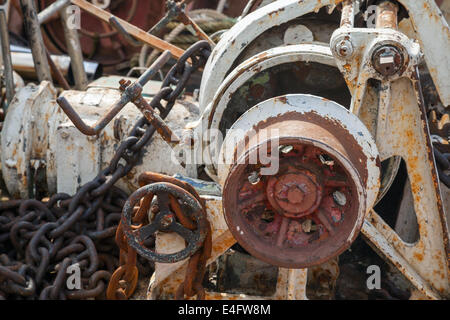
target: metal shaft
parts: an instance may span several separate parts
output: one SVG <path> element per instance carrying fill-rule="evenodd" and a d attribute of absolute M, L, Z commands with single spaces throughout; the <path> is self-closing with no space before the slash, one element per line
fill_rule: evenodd
<path fill-rule="evenodd" d="M 396 30 L 398 29 L 398 5 L 390 1 L 385 1 L 377 5 L 376 14 L 376 28 L 388 28 Z"/>
<path fill-rule="evenodd" d="M 51 19 L 53 15 L 54 15 L 64 7 L 70 3 L 70 0 L 57 0 L 40 12 L 39 11 L 38 16 L 39 24 L 44 24 Z"/>
<path fill-rule="evenodd" d="M 46 49 L 45 49 L 35 5 L 33 0 L 20 0 L 26 32 L 28 37 L 33 55 L 33 58 L 36 69 L 37 76 L 39 81 L 44 81 L 44 80 L 52 82 L 52 79 L 49 65 L 47 60 Z"/>
<path fill-rule="evenodd" d="M 354 5 L 353 0 L 344 0 L 342 4 L 341 24 L 340 25 L 341 27 L 345 27 L 352 28 L 354 24 Z"/>
<path fill-rule="evenodd" d="M 85 90 L 87 86 L 88 82 L 86 72 L 85 72 L 83 59 L 80 41 L 79 40 L 78 31 L 69 25 L 69 15 L 67 11 L 69 6 L 67 5 L 60 10 L 61 20 L 63 26 L 65 37 L 67 49 L 69 55 L 71 59 L 71 63 L 75 86 L 75 89 L 80 90 Z"/>
<path fill-rule="evenodd" d="M 0 9 L 0 35 L 2 50 L 2 54 L 4 70 L 4 76 L 6 88 L 6 95 L 7 103 L 5 106 L 5 112 L 8 104 L 11 102 L 15 92 L 14 90 L 13 71 L 11 57 L 9 43 L 9 36 L 8 32 L 6 15 L 3 5 Z"/>

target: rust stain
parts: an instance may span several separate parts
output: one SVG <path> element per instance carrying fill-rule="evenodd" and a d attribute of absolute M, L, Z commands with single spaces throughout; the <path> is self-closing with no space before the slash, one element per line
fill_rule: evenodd
<path fill-rule="evenodd" d="M 418 260 L 419 261 L 423 261 L 423 255 L 419 253 L 414 253 L 414 258 Z"/>

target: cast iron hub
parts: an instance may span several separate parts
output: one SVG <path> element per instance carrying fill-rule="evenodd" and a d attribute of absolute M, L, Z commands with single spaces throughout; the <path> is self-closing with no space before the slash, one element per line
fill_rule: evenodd
<path fill-rule="evenodd" d="M 268 181 L 266 190 L 268 200 L 274 209 L 280 214 L 287 217 L 298 218 L 313 213 L 318 207 L 322 199 L 323 188 L 318 182 L 317 177 L 308 170 L 295 169 L 278 177 L 274 176 L 270 177 Z"/>
<path fill-rule="evenodd" d="M 224 189 L 225 216 L 231 231 L 241 245 L 254 256 L 271 264 L 286 267 L 302 268 L 322 263 L 342 252 L 348 244 L 348 236 L 356 223 L 359 207 L 358 193 L 351 177 L 338 160 L 319 147 L 290 141 L 288 153 L 279 152 L 279 169 L 277 174 L 272 176 L 260 175 L 262 164 L 240 164 L 232 167 Z M 259 152 L 256 148 L 253 152 Z"/>

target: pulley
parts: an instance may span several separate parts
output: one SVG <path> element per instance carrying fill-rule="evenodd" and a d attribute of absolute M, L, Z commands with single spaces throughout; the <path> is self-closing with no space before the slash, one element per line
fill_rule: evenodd
<path fill-rule="evenodd" d="M 302 268 L 320 264 L 343 252 L 357 237 L 367 211 L 372 207 L 379 189 L 380 165 L 377 148 L 369 132 L 359 119 L 337 103 L 315 96 L 298 94 L 272 98 L 253 107 L 234 123 L 224 141 L 219 158 L 219 179 L 223 187 L 223 205 L 225 218 L 230 230 L 241 246 L 257 258 L 277 266 L 292 268 Z"/>

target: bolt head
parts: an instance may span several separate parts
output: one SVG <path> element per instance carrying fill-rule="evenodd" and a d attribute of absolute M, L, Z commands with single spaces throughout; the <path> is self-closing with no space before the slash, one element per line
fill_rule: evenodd
<path fill-rule="evenodd" d="M 174 216 L 172 214 L 168 214 L 161 218 L 161 225 L 163 228 L 167 228 L 168 227 L 172 224 L 174 220 Z"/>
<path fill-rule="evenodd" d="M 350 58 L 353 54 L 354 51 L 352 43 L 349 40 L 345 39 L 340 41 L 336 44 L 335 49 L 336 53 L 342 58 Z"/>

